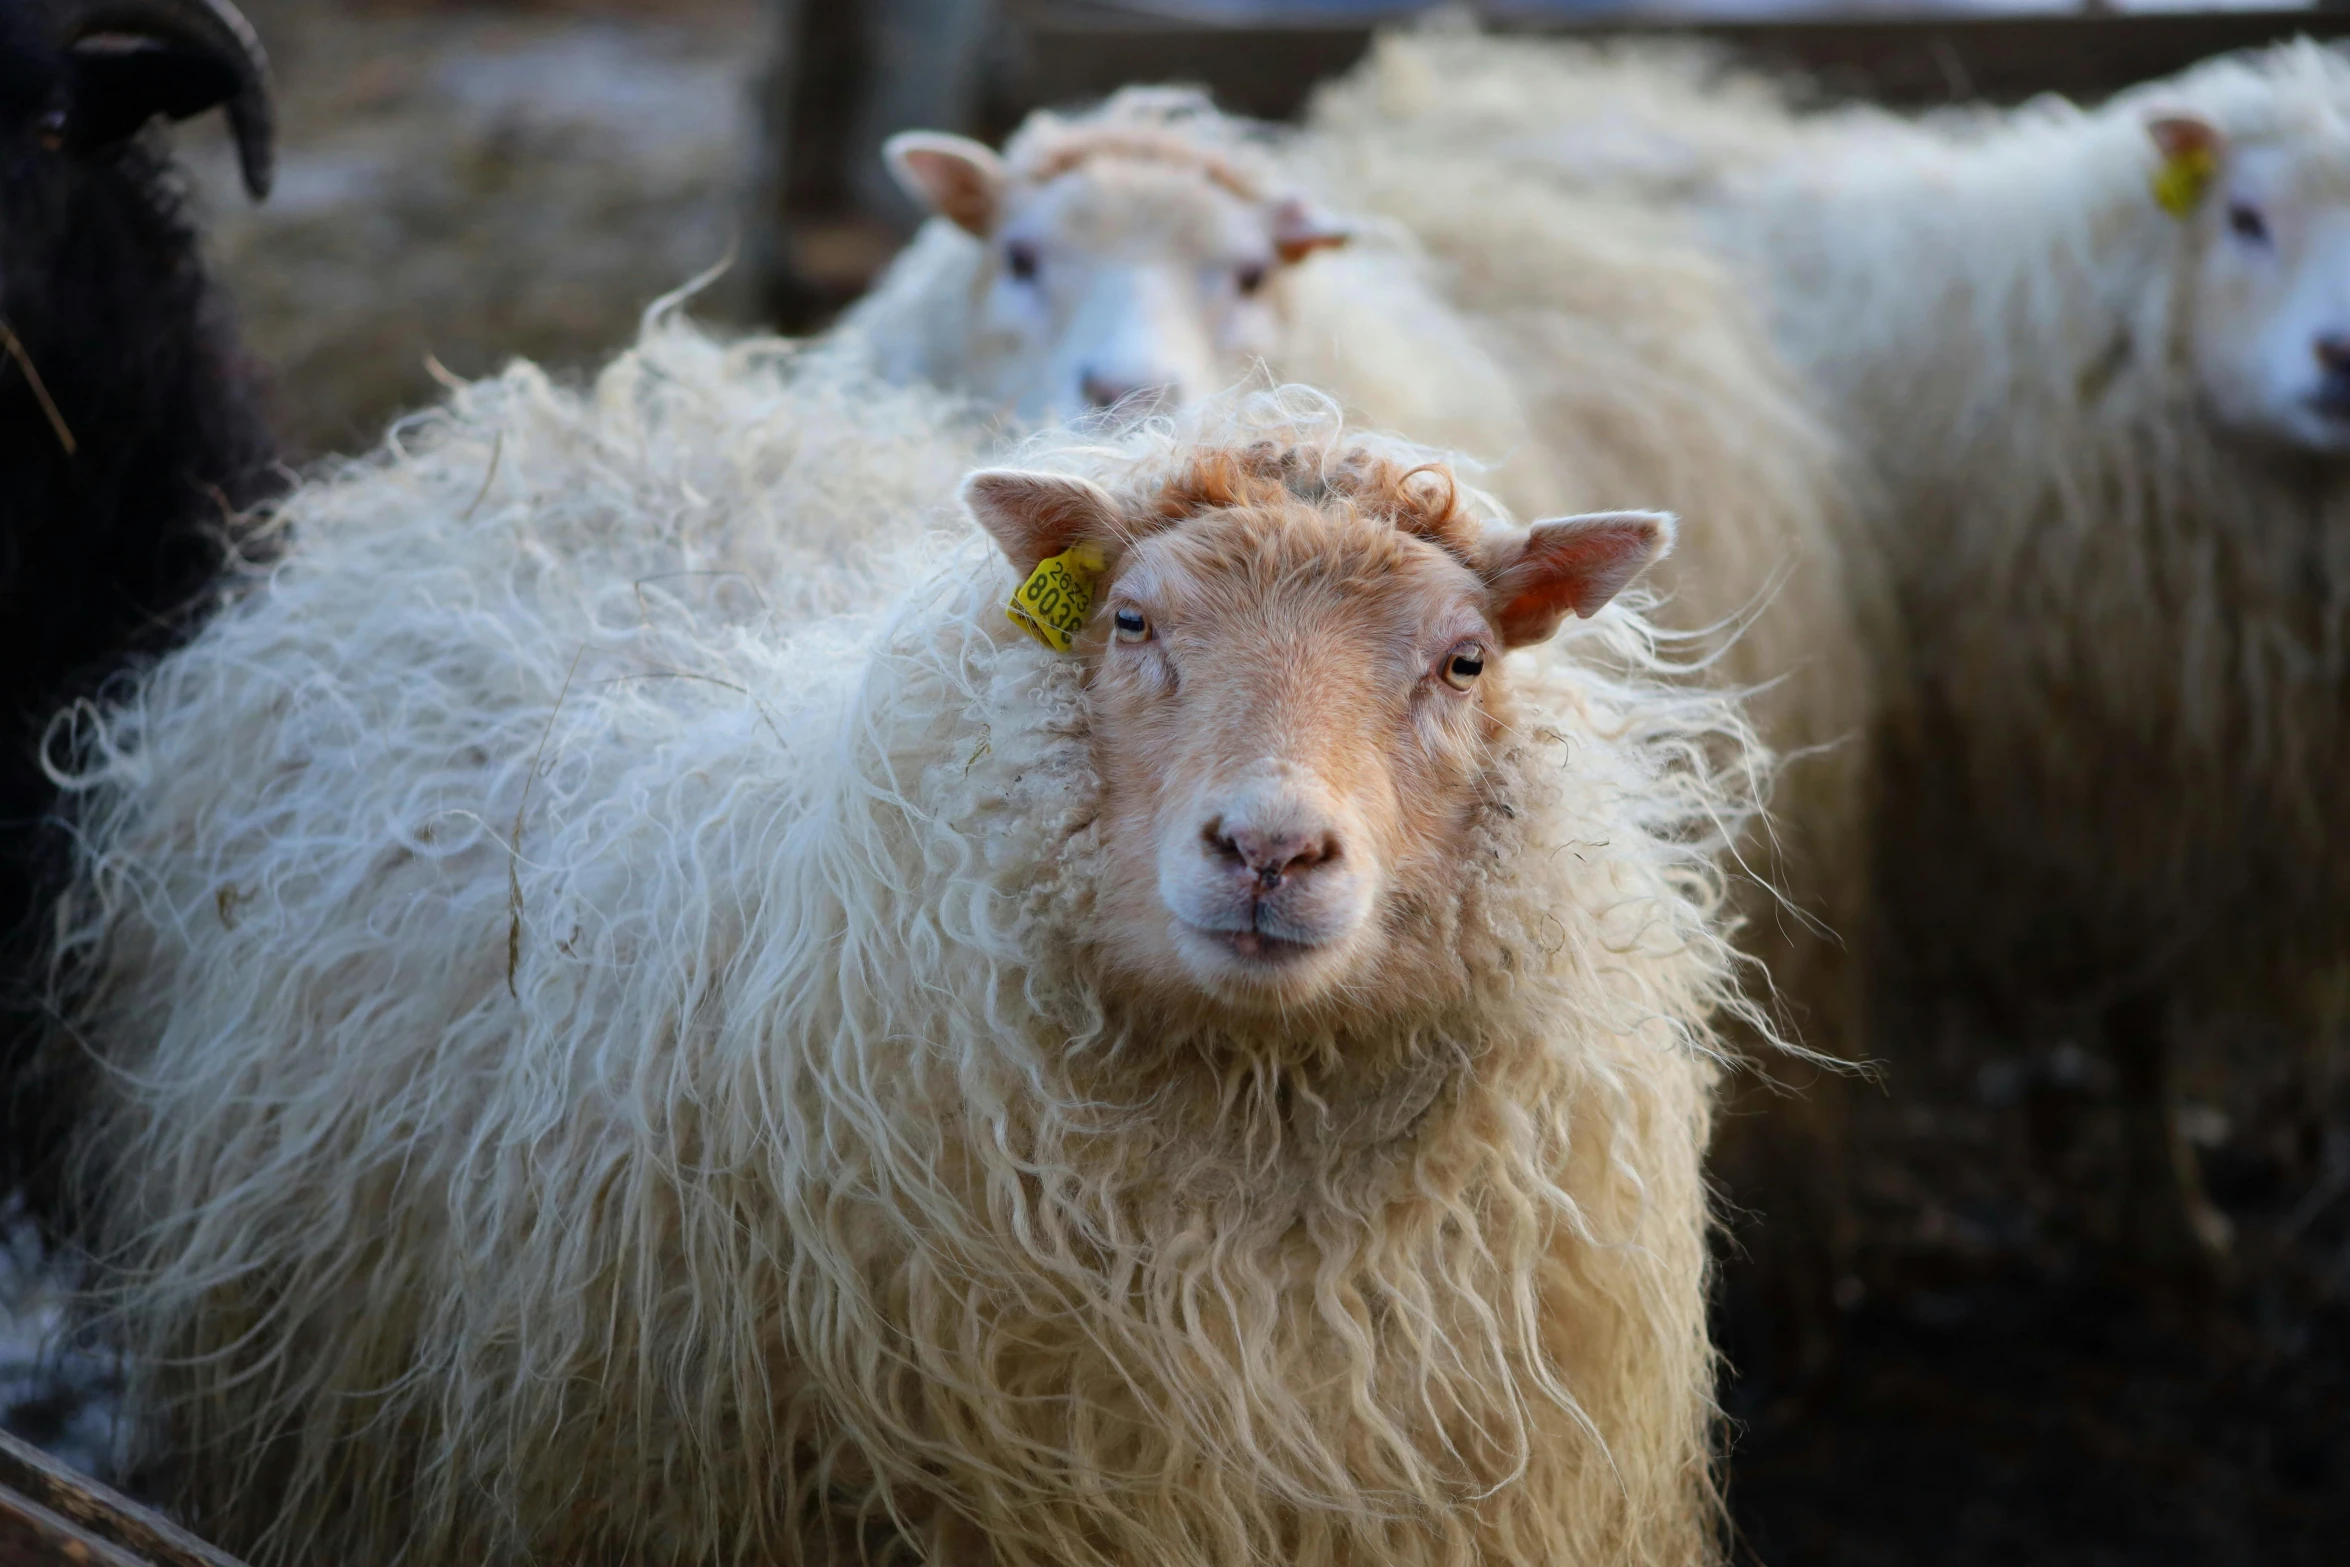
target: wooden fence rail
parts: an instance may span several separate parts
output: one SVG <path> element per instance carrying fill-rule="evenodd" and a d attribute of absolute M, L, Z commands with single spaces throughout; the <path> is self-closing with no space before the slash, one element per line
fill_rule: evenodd
<path fill-rule="evenodd" d="M 0 1431 L 0 1567 L 243 1567 L 240 1563 L 148 1509 L 79 1474 L 27 1444 Z"/>

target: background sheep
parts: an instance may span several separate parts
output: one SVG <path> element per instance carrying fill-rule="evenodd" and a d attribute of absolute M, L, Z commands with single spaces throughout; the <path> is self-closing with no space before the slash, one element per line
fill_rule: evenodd
<path fill-rule="evenodd" d="M 2090 112 L 2047 101 L 2011 113 L 1951 112 L 1915 121 L 1859 110 L 1800 120 L 1759 94 L 1742 108 L 1760 157 L 1694 156 L 1703 173 L 1683 188 L 1725 256 L 1743 258 L 1771 302 L 1776 337 L 1850 430 L 1880 496 L 1875 532 L 1892 566 L 1915 699 L 1884 739 L 1899 806 L 1888 810 L 1882 893 L 1913 982 L 1988 1009 L 1994 1025 L 2049 1038 L 2080 1030 L 2104 1041 L 2124 1106 L 2127 1182 L 2119 1220 L 2140 1255 L 2181 1262 L 2226 1242 L 2177 1130 L 2169 1036 L 2190 1021 L 2309 1030 L 2307 1006 L 2345 951 L 2341 764 L 2350 714 L 2350 546 L 2342 519 L 2350 303 L 2341 178 L 2350 165 L 2350 69 L 2334 51 L 2302 43 L 2208 65 Z M 1581 83 L 1597 68 L 1591 56 L 1456 40 L 1391 47 L 1364 96 L 1400 107 L 1419 75 L 1441 73 L 1463 101 L 1525 108 L 1514 135 L 1437 93 L 1391 135 L 1488 146 L 1496 164 L 1576 189 L 1621 178 L 1592 119 L 1548 105 L 1530 78 Z"/>
<path fill-rule="evenodd" d="M 1353 145 L 1357 157 L 1410 160 L 1428 156 L 1472 156 L 1490 172 L 1496 164 L 1536 173 L 1555 186 L 1661 198 L 1705 195 L 1732 171 L 1765 167 L 1785 156 L 1815 127 L 1844 110 L 1809 108 L 1801 81 L 1744 67 L 1719 44 L 1648 37 L 1599 42 L 1493 36 L 1466 29 L 1428 28 L 1382 33 L 1356 68 L 1315 88 L 1305 120 L 1316 139 Z"/>
<path fill-rule="evenodd" d="M 1187 90 L 1127 88 L 1087 115 L 1034 115 L 998 157 L 964 138 L 907 134 L 891 144 L 900 175 L 940 213 L 847 324 L 889 374 L 963 387 L 1030 417 L 1069 417 L 1119 403 L 1193 399 L 1268 360 L 1276 374 L 1326 388 L 1373 424 L 1495 459 L 1485 478 L 1519 512 L 1661 505 L 1691 520 L 1667 575 L 1666 623 L 1695 634 L 1725 682 L 1752 689 L 1765 738 L 1797 759 L 1774 795 L 1776 837 L 1744 845 L 1757 949 L 1806 1044 L 1833 1056 L 1856 1051 L 1857 976 L 1847 950 L 1860 933 L 1867 802 L 1861 738 L 1871 719 L 1873 682 L 1860 621 L 1879 610 L 1880 590 L 1841 535 L 1849 517 L 1835 446 L 1734 279 L 1675 218 L 1553 191 L 1497 172 L 1490 157 L 1411 149 L 1403 137 L 1320 136 L 1280 149 Z M 1765 1256 L 1798 1351 L 1815 1357 L 1845 1241 L 1840 1115 L 1829 1087 L 1805 1077 L 1810 1096 L 1790 1105 L 1758 1092 L 1725 1151 L 1736 1200 L 1776 1222 L 1744 1243 Z M 1355 242 L 1322 201 L 1384 225 Z"/>
<path fill-rule="evenodd" d="M 167 1414 L 184 1497 L 211 1529 L 266 1560 L 820 1560 L 904 1533 L 934 1561 L 1687 1562 L 1712 1558 L 1701 1151 L 1716 1011 L 1736 997 L 1712 855 L 1745 814 L 1755 757 L 1728 702 L 1658 683 L 1638 615 L 1603 603 L 1663 542 L 1662 521 L 1634 514 L 1510 529 L 1419 451 L 1353 434 L 1305 393 L 1259 394 L 1098 443 L 1059 435 L 967 491 L 997 548 L 954 519 L 927 536 L 892 519 L 939 511 L 964 446 L 917 394 L 850 395 L 831 372 L 657 333 L 578 400 L 524 369 L 465 391 L 377 463 L 296 493 L 291 558 L 85 733 L 88 846 L 71 945 L 92 981 L 78 1019 L 119 1069 L 103 1150 L 119 1203 L 120 1314 Z M 1074 658 L 1038 648 L 1003 611 L 1031 564 L 1082 541 L 1108 566 Z"/>
<path fill-rule="evenodd" d="M 168 163 L 137 134 L 157 115 L 183 117 L 226 104 L 252 196 L 267 193 L 272 160 L 268 74 L 258 41 L 225 2 L 0 3 L 0 943 L 19 956 L 0 980 L 0 1193 L 48 1165 L 62 1127 L 57 1083 L 27 1079 L 40 1022 L 19 970 L 38 900 L 63 873 L 61 848 L 45 826 L 56 797 L 37 750 L 53 714 L 135 656 L 169 644 L 212 586 L 248 507 L 269 492 L 271 448 L 220 297 L 207 283 Z"/>
<path fill-rule="evenodd" d="M 1917 682 L 1916 722 L 1891 731 L 1887 904 L 1927 982 L 1998 1005 L 2029 1027 L 2089 1018 L 2119 1071 L 2131 1186 L 2120 1219 L 2140 1254 L 2178 1260 L 2225 1239 L 2171 1114 L 2167 1034 L 2190 1014 L 2255 1016 L 2294 1006 L 2344 953 L 2345 729 L 2350 723 L 2350 538 L 2340 458 L 2350 443 L 2338 346 L 2350 340 L 2349 67 L 2333 52 L 2302 45 L 2208 66 L 2088 114 L 2049 104 L 1988 125 L 1848 139 L 1758 177 L 1727 218 L 1725 243 L 1769 259 L 1780 340 L 1848 415 L 1889 496 L 1883 525 Z M 2209 188 L 2159 195 L 2166 160 L 2210 159 Z"/>

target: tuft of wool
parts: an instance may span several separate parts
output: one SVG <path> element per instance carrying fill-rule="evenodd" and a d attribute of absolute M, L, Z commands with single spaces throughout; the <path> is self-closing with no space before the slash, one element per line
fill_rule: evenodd
<path fill-rule="evenodd" d="M 1387 1016 L 1345 1006 L 1245 1027 L 1216 1009 L 1136 1015 L 1096 980 L 1086 936 L 1100 868 L 1085 666 L 1039 649 L 1003 615 L 1013 573 L 948 498 L 974 444 L 964 416 L 936 395 L 852 385 L 823 359 L 762 342 L 724 350 L 662 325 L 579 395 L 520 365 L 400 429 L 384 452 L 295 491 L 289 554 L 197 638 L 80 726 L 82 854 L 67 925 L 75 1021 L 110 1071 L 89 1154 L 110 1195 L 112 1301 L 174 1496 L 203 1527 L 257 1561 L 828 1561 L 980 1538 L 996 1563 L 1675 1563 L 1715 1558 L 1702 1151 L 1720 1014 L 1741 1004 L 1717 858 L 1750 815 L 1764 762 L 1733 701 L 1670 679 L 1639 610 L 1620 604 L 1509 664 L 1522 721 L 1497 746 L 1447 992 Z M 1346 428 L 1326 399 L 1293 389 L 1245 394 L 1122 434 L 1039 436 L 1019 459 L 1148 495 L 1203 451 L 1273 439 L 1347 454 L 1426 455 Z"/>
<path fill-rule="evenodd" d="M 1795 79 L 1746 69 L 1720 44 L 1649 37 L 1589 42 L 1485 34 L 1472 29 L 1425 25 L 1382 33 L 1361 65 L 1315 90 L 1307 115 L 1314 135 L 1354 146 L 1370 156 L 1463 155 L 1540 174 L 1556 185 L 1670 198 L 1703 194 L 1728 171 L 1766 165 L 1784 154 L 1802 133 L 1795 111 L 1807 94 Z"/>

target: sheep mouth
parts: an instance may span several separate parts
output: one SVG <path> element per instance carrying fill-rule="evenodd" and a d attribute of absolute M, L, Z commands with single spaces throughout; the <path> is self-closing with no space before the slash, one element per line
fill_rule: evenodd
<path fill-rule="evenodd" d="M 2330 376 L 2319 389 L 2302 399 L 2303 406 L 2310 412 L 2329 424 L 2350 424 L 2350 380 L 2338 381 Z"/>
<path fill-rule="evenodd" d="M 1221 945 L 1228 947 L 1234 956 L 1246 962 L 1268 966 L 1277 966 L 1298 960 L 1319 950 L 1315 945 L 1251 930 L 1247 931 L 1215 933 L 1214 939 Z"/>
<path fill-rule="evenodd" d="M 1235 966 L 1245 970 L 1269 971 L 1297 964 L 1324 951 L 1325 944 L 1269 934 L 1261 929 L 1213 929 L 1181 920 L 1182 927 L 1200 944 L 1233 961 Z"/>

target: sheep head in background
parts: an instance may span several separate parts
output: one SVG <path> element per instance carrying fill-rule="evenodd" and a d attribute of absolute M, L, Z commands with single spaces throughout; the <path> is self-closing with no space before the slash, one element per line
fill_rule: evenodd
<path fill-rule="evenodd" d="M 57 798 L 37 750 L 49 719 L 137 655 L 156 651 L 182 633 L 225 561 L 225 535 L 253 536 L 242 517 L 275 483 L 254 375 L 235 344 L 223 298 L 207 277 L 174 171 L 142 128 L 225 105 L 251 192 L 258 198 L 270 184 L 272 129 L 267 63 L 249 26 L 221 0 L 0 0 L 0 946 L 29 935 L 64 836 L 47 828 Z M 0 1188 L 45 1171 L 65 1092 L 28 1068 L 43 1020 L 18 1002 L 35 987 L 12 973 L 0 978 Z"/>
<path fill-rule="evenodd" d="M 1199 93 L 1177 89 L 1127 88 L 1085 115 L 1037 114 L 1010 140 L 1002 157 L 966 138 L 910 131 L 891 139 L 885 154 L 906 190 L 940 216 L 911 255 L 926 259 L 952 255 L 969 274 L 959 304 L 969 318 L 959 367 L 916 366 L 915 374 L 967 385 L 1032 420 L 1064 420 L 1117 406 L 1189 401 L 1233 383 L 1275 347 L 1283 272 L 1317 250 L 1344 243 L 1345 234 L 1301 196 L 1281 189 L 1261 151 Z"/>
<path fill-rule="evenodd" d="M 2350 117 L 2308 114 L 2276 135 L 2233 140 L 2209 118 L 2189 111 L 2155 112 L 2146 125 L 2162 162 L 2154 180 L 2154 199 L 2190 227 L 2195 253 L 2190 281 L 2191 334 L 2188 345 L 2201 395 L 2215 420 L 2231 430 L 2324 454 L 2350 453 Z"/>
<path fill-rule="evenodd" d="M 33 31 L 44 12 L 59 52 L 51 58 L 14 40 L 6 55 L 8 114 L 12 127 L 28 123 L 44 152 L 82 158 L 103 154 L 134 136 L 156 117 L 181 120 L 223 106 L 235 138 L 243 181 L 256 201 L 267 196 L 274 175 L 274 115 L 267 55 L 248 21 L 226 0 L 60 0 L 49 6 L 7 0 L 11 29 Z"/>
<path fill-rule="evenodd" d="M 1049 557 L 1088 547 L 1106 563 L 1101 602 L 1079 651 L 1099 661 L 1091 683 L 1107 851 L 1119 866 L 1105 883 L 1100 951 L 1121 980 L 1176 1005 L 1199 992 L 1242 1007 L 1298 1008 L 1340 991 L 1379 1010 L 1444 985 L 1444 945 L 1473 821 L 1488 792 L 1483 758 L 1510 716 L 1502 653 L 1550 638 L 1566 614 L 1593 615 L 1669 545 L 1672 519 L 1648 513 L 1607 513 L 1488 533 L 1466 513 L 1449 473 L 1370 457 L 1328 467 L 1317 450 L 1267 446 L 1210 454 L 1138 512 L 1083 478 L 998 470 L 975 475 L 965 491 L 975 513 L 1024 577 Z"/>

